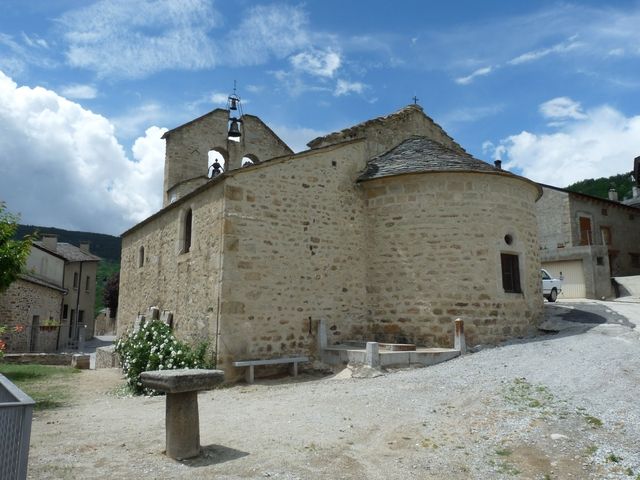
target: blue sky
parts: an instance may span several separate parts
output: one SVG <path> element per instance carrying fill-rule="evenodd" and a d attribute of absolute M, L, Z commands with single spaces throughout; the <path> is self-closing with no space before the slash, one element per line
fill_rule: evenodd
<path fill-rule="evenodd" d="M 640 150 L 640 5 L 635 1 L 604 2 L 422 1 L 336 1 L 278 2 L 194 0 L 131 1 L 4 0 L 0 26 L 0 198 L 27 223 L 118 234 L 160 208 L 164 149 L 161 133 L 224 104 L 236 79 L 245 112 L 260 116 L 297 152 L 313 137 L 400 109 L 416 95 L 426 112 L 474 156 L 489 161 L 501 157 L 506 168 L 538 181 L 563 187 L 580 179 L 628 172 Z"/>

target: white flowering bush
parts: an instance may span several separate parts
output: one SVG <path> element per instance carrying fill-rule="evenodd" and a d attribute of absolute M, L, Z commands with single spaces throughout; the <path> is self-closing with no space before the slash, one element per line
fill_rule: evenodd
<path fill-rule="evenodd" d="M 124 374 L 131 389 L 137 394 L 154 394 L 153 390 L 145 389 L 140 381 L 140 374 L 145 371 L 188 368 L 207 368 L 212 366 L 206 357 L 209 350 L 207 342 L 203 343 L 194 348 L 183 342 L 176 339 L 169 326 L 158 320 L 153 320 L 142 325 L 137 332 L 129 331 L 115 342 L 115 350 L 120 357 Z"/>

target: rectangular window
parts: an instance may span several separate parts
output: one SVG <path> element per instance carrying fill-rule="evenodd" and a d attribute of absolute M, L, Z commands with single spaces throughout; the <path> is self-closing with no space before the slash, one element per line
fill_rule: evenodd
<path fill-rule="evenodd" d="M 611 231 L 610 227 L 606 227 L 604 225 L 601 229 L 602 240 L 604 245 L 611 245 L 612 239 Z"/>
<path fill-rule="evenodd" d="M 501 253 L 502 279 L 504 291 L 508 293 L 521 293 L 519 266 L 518 255 Z"/>
<path fill-rule="evenodd" d="M 63 317 L 65 320 L 68 316 L 68 306 L 66 303 L 63 307 Z"/>
<path fill-rule="evenodd" d="M 580 241 L 580 245 L 592 245 L 591 221 L 590 217 L 579 217 Z"/>
<path fill-rule="evenodd" d="M 631 265 L 635 268 L 640 268 L 640 254 L 636 253 L 630 253 L 631 261 Z"/>
<path fill-rule="evenodd" d="M 76 289 L 78 288 L 79 281 L 79 277 L 78 272 L 74 272 L 73 281 L 73 288 Z"/>
<path fill-rule="evenodd" d="M 73 332 L 73 325 L 75 325 L 75 310 L 73 309 L 71 309 L 70 316 L 70 324 L 68 332 L 68 337 L 71 338 L 72 338 Z"/>
<path fill-rule="evenodd" d="M 81 310 L 77 313 L 79 313 L 78 318 L 78 325 L 83 325 L 84 321 L 84 312 L 85 311 Z"/>
<path fill-rule="evenodd" d="M 89 292 L 90 288 L 90 276 L 86 276 L 85 287 L 85 291 L 88 292 Z"/>

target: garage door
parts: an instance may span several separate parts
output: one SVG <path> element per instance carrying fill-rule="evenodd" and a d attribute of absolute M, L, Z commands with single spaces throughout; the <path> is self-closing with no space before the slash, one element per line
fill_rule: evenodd
<path fill-rule="evenodd" d="M 566 261 L 543 263 L 541 267 L 545 269 L 554 277 L 559 278 L 563 278 L 563 291 L 559 298 L 586 298 L 586 293 L 583 266 L 580 260 Z"/>

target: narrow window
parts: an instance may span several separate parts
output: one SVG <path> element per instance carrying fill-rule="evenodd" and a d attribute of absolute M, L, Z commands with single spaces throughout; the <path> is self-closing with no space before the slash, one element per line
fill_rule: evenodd
<path fill-rule="evenodd" d="M 602 239 L 604 245 L 611 245 L 612 238 L 611 231 L 610 227 L 601 227 L 601 231 Z"/>
<path fill-rule="evenodd" d="M 504 291 L 508 293 L 521 293 L 520 279 L 518 255 L 501 253 L 502 278 Z"/>
<path fill-rule="evenodd" d="M 186 253 L 190 251 L 192 235 L 192 211 L 190 208 L 185 215 L 184 226 L 184 236 L 183 253 Z"/>
<path fill-rule="evenodd" d="M 580 241 L 580 245 L 592 245 L 591 219 L 589 217 L 579 217 Z"/>
<path fill-rule="evenodd" d="M 79 281 L 79 277 L 78 272 L 74 272 L 73 281 L 73 288 L 76 289 L 78 288 Z"/>
<path fill-rule="evenodd" d="M 144 259 L 145 251 L 144 246 L 140 246 L 138 254 L 138 267 L 140 268 L 144 266 Z"/>
<path fill-rule="evenodd" d="M 64 304 L 63 309 L 63 319 L 66 319 L 68 316 L 68 304 Z"/>
<path fill-rule="evenodd" d="M 85 291 L 88 292 L 89 292 L 90 288 L 90 276 L 86 276 L 85 283 Z"/>
<path fill-rule="evenodd" d="M 76 321 L 75 314 L 75 310 L 73 309 L 71 309 L 69 327 L 68 334 L 68 338 L 71 339 L 73 334 L 73 325 L 75 325 L 76 324 L 75 319 Z"/>

